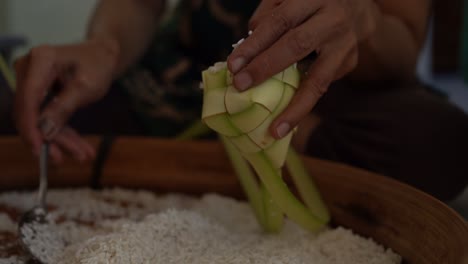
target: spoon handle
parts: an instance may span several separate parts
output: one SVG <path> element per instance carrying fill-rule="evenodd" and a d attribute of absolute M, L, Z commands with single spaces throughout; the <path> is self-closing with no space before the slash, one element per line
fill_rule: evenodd
<path fill-rule="evenodd" d="M 39 161 L 40 179 L 40 183 L 38 193 L 38 200 L 37 202 L 40 207 L 46 209 L 46 200 L 48 184 L 48 173 L 49 147 L 49 143 L 46 139 L 42 144 L 41 148 Z M 48 91 L 46 95 L 44 100 L 40 106 L 40 112 L 42 112 L 49 103 L 55 98 L 58 93 L 60 89 L 59 85 L 56 82 L 52 87 L 50 91 Z"/>
<path fill-rule="evenodd" d="M 48 170 L 49 148 L 49 144 L 50 143 L 46 142 L 42 144 L 39 162 L 40 174 L 40 182 L 38 194 L 38 200 L 39 206 L 43 207 L 41 208 L 46 208 L 46 198 L 48 182 Z"/>

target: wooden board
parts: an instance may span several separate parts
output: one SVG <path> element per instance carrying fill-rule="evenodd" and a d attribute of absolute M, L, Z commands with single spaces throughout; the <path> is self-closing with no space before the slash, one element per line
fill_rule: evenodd
<path fill-rule="evenodd" d="M 11 189 L 29 189 L 37 187 L 39 176 L 38 160 L 33 155 L 30 149 L 17 137 L 0 137 L 0 190 Z M 58 166 L 51 164 L 49 171 L 50 183 L 51 187 L 64 187 L 85 186 L 90 184 L 93 167 L 92 162 L 84 163 L 78 163 L 67 158 L 62 165 Z M 94 146 L 98 146 L 99 138 L 89 138 L 89 140 Z"/>

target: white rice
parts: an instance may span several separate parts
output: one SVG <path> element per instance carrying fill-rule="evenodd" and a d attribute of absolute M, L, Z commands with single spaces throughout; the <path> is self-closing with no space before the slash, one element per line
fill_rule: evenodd
<path fill-rule="evenodd" d="M 116 189 L 99 192 L 83 190 L 53 190 L 48 199 L 58 208 L 50 215 L 58 219 L 64 216 L 67 221 L 58 223 L 54 232 L 59 233 L 69 246 L 57 256 L 51 256 L 51 263 L 78 263 L 82 264 L 117 263 L 251 263 L 318 263 L 323 264 L 342 263 L 350 264 L 359 263 L 392 264 L 401 263 L 401 258 L 390 250 L 384 248 L 373 241 L 359 236 L 344 228 L 328 229 L 314 235 L 287 221 L 282 232 L 276 235 L 263 234 L 248 204 L 214 194 L 206 195 L 200 199 L 191 198 L 181 195 L 156 196 L 148 192 L 139 192 Z M 8 193 L 0 195 L 0 204 L 10 206 L 19 204 L 18 200 L 12 201 L 11 197 L 20 198 L 24 201 L 33 198 L 31 194 L 21 194 Z M 8 217 L 0 213 L 0 227 L 14 228 Z M 15 258 L 0 259 L 0 263 L 24 263 Z M 42 241 L 46 252 L 52 249 L 53 242 Z M 94 225 L 83 225 L 78 221 L 93 221 Z"/>

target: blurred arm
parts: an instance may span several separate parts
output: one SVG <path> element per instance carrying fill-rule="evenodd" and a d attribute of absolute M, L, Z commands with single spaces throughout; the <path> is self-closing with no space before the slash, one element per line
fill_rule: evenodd
<path fill-rule="evenodd" d="M 350 75 L 351 79 L 366 80 L 371 80 L 391 78 L 403 79 L 410 78 L 414 75 L 419 53 L 424 43 L 426 34 L 426 30 L 431 7 L 431 0 L 376 0 L 376 30 L 367 40 L 362 42 L 359 47 L 359 60 L 357 68 Z"/>
<path fill-rule="evenodd" d="M 88 31 L 88 39 L 97 39 L 101 41 L 113 52 L 117 54 L 118 58 L 117 66 L 115 73 L 116 76 L 124 71 L 142 55 L 151 42 L 158 25 L 158 22 L 164 9 L 165 1 L 161 0 L 101 0 L 99 3 L 91 20 Z"/>

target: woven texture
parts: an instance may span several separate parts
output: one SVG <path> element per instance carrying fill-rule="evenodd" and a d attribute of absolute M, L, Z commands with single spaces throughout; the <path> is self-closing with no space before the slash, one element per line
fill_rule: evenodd
<path fill-rule="evenodd" d="M 295 66 L 290 67 L 262 83 L 244 92 L 238 92 L 232 84 L 232 76 L 228 71 L 225 63 L 217 63 L 216 65 L 203 72 L 204 100 L 202 118 L 209 127 L 228 138 L 240 151 L 248 159 L 251 154 L 263 152 L 275 168 L 281 168 L 284 164 L 290 141 L 292 137 L 292 132 L 280 140 L 274 140 L 269 131 L 269 127 L 274 120 L 286 107 L 292 98 L 299 84 L 300 78 L 299 73 Z"/>

